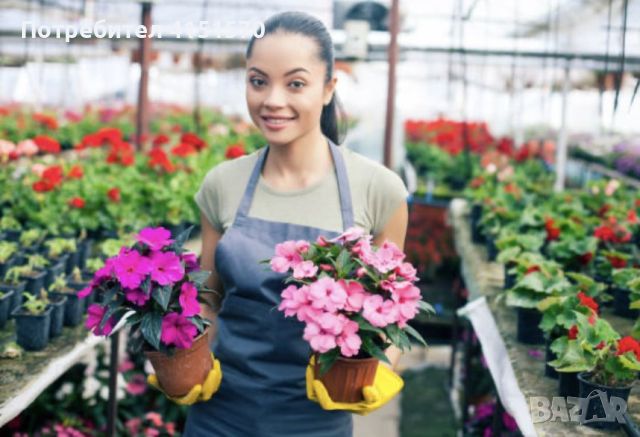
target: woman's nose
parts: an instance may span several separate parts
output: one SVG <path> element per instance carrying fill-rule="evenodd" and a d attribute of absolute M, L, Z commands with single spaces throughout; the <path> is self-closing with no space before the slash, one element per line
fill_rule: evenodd
<path fill-rule="evenodd" d="M 274 86 L 275 87 L 270 87 L 269 91 L 264 101 L 264 105 L 270 107 L 282 107 L 286 105 L 286 97 L 284 91 L 280 87 Z"/>

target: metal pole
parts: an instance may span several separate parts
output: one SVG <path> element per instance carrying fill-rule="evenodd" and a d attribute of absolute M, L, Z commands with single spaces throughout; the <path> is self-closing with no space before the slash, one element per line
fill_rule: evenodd
<path fill-rule="evenodd" d="M 109 390 L 109 396 L 107 414 L 107 429 L 106 436 L 111 437 L 116 437 L 116 432 L 117 402 L 116 396 L 117 392 L 118 360 L 119 362 L 119 342 L 120 330 L 118 330 L 111 335 L 109 373 L 109 382 L 108 386 Z"/>
<path fill-rule="evenodd" d="M 140 38 L 140 75 L 137 110 L 136 117 L 136 126 L 135 143 L 138 150 L 142 150 L 142 139 L 148 132 L 148 74 L 151 40 L 148 36 L 144 38 Z M 149 34 L 151 27 L 151 3 L 145 2 L 142 5 L 141 23 L 147 28 Z"/>
<path fill-rule="evenodd" d="M 395 112 L 395 92 L 396 68 L 398 49 L 397 36 L 399 24 L 399 0 L 393 0 L 391 4 L 389 34 L 390 32 L 390 41 L 388 51 L 388 86 L 385 131 L 384 142 L 384 165 L 389 168 L 393 167 L 392 156 L 392 152 L 393 124 Z"/>
<path fill-rule="evenodd" d="M 567 139 L 566 124 L 568 101 L 568 96 L 570 88 L 570 60 L 567 60 L 565 64 L 564 75 L 564 80 L 562 93 L 561 112 L 561 125 L 558 137 L 556 156 L 556 179 L 554 187 L 555 192 L 559 192 L 563 190 L 565 185 L 565 171 L 567 156 Z"/>

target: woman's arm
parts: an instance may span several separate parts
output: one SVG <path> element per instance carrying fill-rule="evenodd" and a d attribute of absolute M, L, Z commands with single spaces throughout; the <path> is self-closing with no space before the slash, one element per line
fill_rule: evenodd
<path fill-rule="evenodd" d="M 373 238 L 373 243 L 378 246 L 382 244 L 385 240 L 389 240 L 398 246 L 400 250 L 404 250 L 404 246 L 408 224 L 408 206 L 406 201 L 399 206 L 388 221 L 383 230 Z M 391 363 L 393 369 L 395 369 L 402 353 L 401 350 L 392 345 L 384 352 Z"/>
<path fill-rule="evenodd" d="M 200 265 L 203 270 L 212 272 L 206 283 L 207 288 L 214 290 L 218 293 L 208 293 L 204 294 L 204 298 L 209 305 L 202 305 L 200 315 L 211 322 L 211 328 L 209 334 L 209 342 L 213 343 L 217 330 L 216 321 L 222 297 L 222 283 L 215 269 L 215 249 L 222 234 L 217 231 L 209 222 L 205 216 L 201 212 L 202 246 L 200 261 Z"/>

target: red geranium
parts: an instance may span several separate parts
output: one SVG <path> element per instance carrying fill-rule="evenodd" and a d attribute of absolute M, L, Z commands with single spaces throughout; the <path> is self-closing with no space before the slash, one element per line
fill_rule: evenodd
<path fill-rule="evenodd" d="M 148 155 L 150 159 L 148 163 L 149 167 L 153 168 L 157 168 L 159 167 L 168 173 L 174 172 L 175 167 L 166 154 L 161 148 L 155 148 L 150 151 Z"/>
<path fill-rule="evenodd" d="M 630 210 L 627 215 L 627 221 L 632 224 L 636 224 L 640 223 L 637 214 L 635 210 Z"/>
<path fill-rule="evenodd" d="M 120 141 L 112 145 L 109 153 L 105 161 L 110 164 L 120 164 L 124 166 L 129 166 L 133 165 L 135 161 L 135 157 L 134 148 L 128 142 Z"/>
<path fill-rule="evenodd" d="M 547 218 L 545 221 L 545 227 L 547 235 L 547 241 L 551 241 L 556 240 L 559 238 L 560 234 L 560 228 L 556 227 L 555 224 L 554 220 L 551 218 Z"/>
<path fill-rule="evenodd" d="M 606 256 L 610 263 L 613 268 L 618 269 L 626 267 L 627 263 L 627 261 L 623 258 L 617 256 L 613 256 L 609 255 L 607 256 Z"/>
<path fill-rule="evenodd" d="M 225 152 L 225 158 L 228 159 L 234 159 L 238 157 L 242 156 L 246 154 L 243 143 L 237 143 L 232 145 L 228 146 Z"/>
<path fill-rule="evenodd" d="M 153 139 L 152 143 L 153 147 L 158 147 L 167 144 L 169 141 L 169 137 L 165 134 L 159 134 Z"/>
<path fill-rule="evenodd" d="M 69 171 L 67 175 L 68 178 L 73 179 L 81 179 L 83 176 L 83 171 L 82 167 L 78 165 L 74 165 Z"/>
<path fill-rule="evenodd" d="M 578 332 L 578 327 L 575 325 L 574 325 L 569 329 L 568 334 L 568 339 L 570 340 L 574 340 L 577 338 Z"/>
<path fill-rule="evenodd" d="M 95 148 L 107 145 L 114 145 L 123 142 L 122 132 L 116 128 L 102 128 L 92 134 L 89 134 L 84 137 L 81 143 L 76 146 L 77 149 L 83 149 L 87 147 L 93 147 Z"/>
<path fill-rule="evenodd" d="M 584 292 L 580 291 L 577 295 L 578 298 L 583 306 L 587 307 L 591 309 L 595 312 L 597 312 L 599 307 L 596 301 L 592 298 L 586 295 Z"/>
<path fill-rule="evenodd" d="M 584 266 L 588 265 L 592 260 L 593 258 L 593 253 L 591 252 L 586 252 L 588 253 L 583 254 L 578 257 L 580 263 Z"/>
<path fill-rule="evenodd" d="M 49 129 L 54 130 L 58 128 L 58 123 L 55 117 L 44 114 L 39 113 L 35 113 L 32 115 L 32 119 L 38 123 L 48 128 Z"/>
<path fill-rule="evenodd" d="M 535 272 L 540 271 L 540 267 L 537 265 L 535 265 L 530 267 L 526 270 L 525 275 Z"/>
<path fill-rule="evenodd" d="M 48 136 L 44 135 L 38 135 L 33 140 L 37 146 L 40 152 L 47 153 L 59 153 L 61 150 L 60 144 L 54 139 Z"/>
<path fill-rule="evenodd" d="M 633 352 L 638 360 L 640 360 L 640 345 L 637 340 L 630 336 L 625 336 L 618 341 L 617 350 L 616 355 L 621 355 L 628 352 Z"/>
<path fill-rule="evenodd" d="M 112 188 L 107 191 L 107 195 L 111 201 L 115 203 L 119 203 L 121 199 L 121 194 L 119 188 L 115 187 Z"/>
<path fill-rule="evenodd" d="M 73 197 L 69 202 L 68 204 L 73 208 L 81 209 L 84 208 L 85 204 L 85 200 L 80 197 Z"/>
<path fill-rule="evenodd" d="M 181 143 L 185 143 L 190 144 L 196 148 L 197 150 L 201 150 L 205 148 L 206 144 L 204 140 L 202 139 L 197 135 L 193 133 L 183 133 L 181 136 Z"/>
<path fill-rule="evenodd" d="M 597 227 L 594 232 L 594 236 L 604 242 L 620 244 L 629 242 L 631 240 L 632 236 L 631 232 L 617 222 L 615 217 L 611 216 L 605 223 Z"/>
<path fill-rule="evenodd" d="M 197 149 L 191 144 L 187 143 L 180 143 L 180 144 L 176 146 L 171 149 L 171 153 L 176 156 L 185 157 L 197 153 Z"/>

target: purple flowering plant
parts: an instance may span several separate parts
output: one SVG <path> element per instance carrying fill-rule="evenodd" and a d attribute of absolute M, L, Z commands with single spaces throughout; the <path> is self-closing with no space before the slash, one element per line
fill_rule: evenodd
<path fill-rule="evenodd" d="M 89 305 L 86 327 L 97 335 L 109 336 L 118 322 L 124 316 L 132 334 L 139 329 L 142 336 L 132 335 L 132 339 L 138 339 L 138 343 L 132 346 L 138 351 L 144 342 L 147 347 L 170 354 L 176 349 L 189 349 L 194 339 L 204 332 L 210 322 L 200 316 L 201 304 L 205 302 L 202 294 L 215 291 L 206 288 L 205 283 L 211 272 L 200 270 L 196 255 L 182 248 L 191 231 L 191 227 L 173 239 L 169 229 L 146 227 L 136 235 L 136 241 L 131 247 L 123 246 L 117 255 L 107 259 L 103 267 L 96 272 L 89 285 L 77 293 L 83 299 L 93 293 L 100 297 L 100 302 Z"/>

